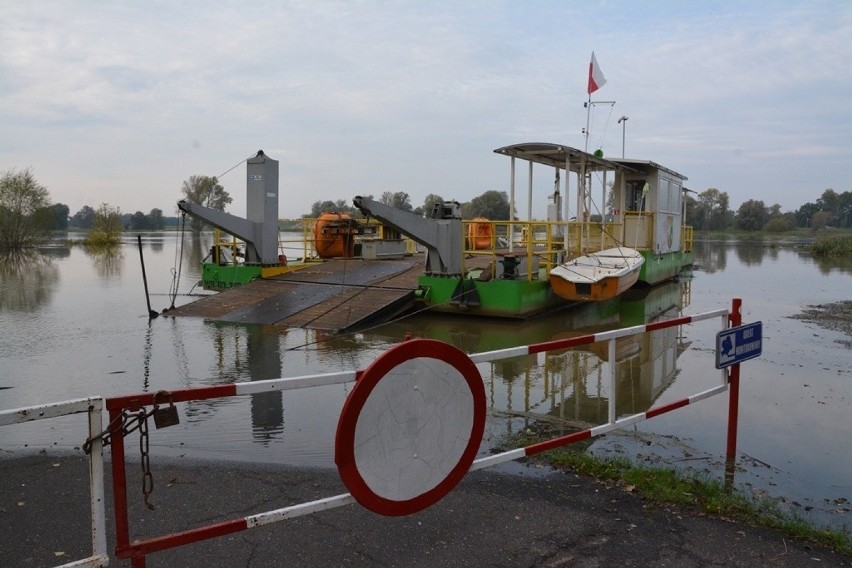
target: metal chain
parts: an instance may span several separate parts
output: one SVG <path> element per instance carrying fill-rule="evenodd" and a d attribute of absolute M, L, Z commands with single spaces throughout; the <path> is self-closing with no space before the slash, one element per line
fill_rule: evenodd
<path fill-rule="evenodd" d="M 110 445 L 112 436 L 112 431 L 117 424 L 121 423 L 120 433 L 124 437 L 140 428 L 141 419 L 149 417 L 157 410 L 159 405 L 155 404 L 151 411 L 145 412 L 143 410 L 135 413 L 125 410 L 118 416 L 100 433 L 95 436 L 88 438 L 84 443 L 82 449 L 87 454 L 91 453 L 93 441 L 100 440 L 103 447 Z"/>
<path fill-rule="evenodd" d="M 83 445 L 83 449 L 86 454 L 91 454 L 92 444 L 99 439 L 104 447 L 110 444 L 113 430 L 117 425 L 122 424 L 118 430 L 124 438 L 138 429 L 140 432 L 140 449 L 142 473 L 142 491 L 146 507 L 155 511 L 155 506 L 148 501 L 154 486 L 153 477 L 150 467 L 148 419 L 160 406 L 155 403 L 149 412 L 143 408 L 135 412 L 125 410 L 119 415 L 99 434 L 86 440 Z"/>
<path fill-rule="evenodd" d="M 150 468 L 148 418 L 149 414 L 142 410 L 138 414 L 140 437 L 140 450 L 142 474 L 142 490 L 145 506 L 151 510 L 157 509 L 149 500 L 150 495 L 153 491 L 154 485 L 153 476 Z"/>

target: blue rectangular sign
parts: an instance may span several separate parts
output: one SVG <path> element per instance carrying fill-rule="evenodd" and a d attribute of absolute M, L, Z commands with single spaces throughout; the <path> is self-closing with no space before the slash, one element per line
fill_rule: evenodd
<path fill-rule="evenodd" d="M 716 338 L 716 368 L 721 369 L 740 362 L 760 356 L 762 351 L 762 322 L 757 322 L 730 328 L 718 332 Z"/>

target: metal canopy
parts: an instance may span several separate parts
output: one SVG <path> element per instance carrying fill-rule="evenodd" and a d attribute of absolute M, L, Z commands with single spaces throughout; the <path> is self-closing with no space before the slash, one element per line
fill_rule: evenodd
<path fill-rule="evenodd" d="M 565 169 L 567 163 L 570 170 L 579 173 L 585 168 L 585 172 L 611 170 L 637 171 L 628 165 L 597 157 L 592 154 L 573 148 L 557 144 L 547 143 L 522 143 L 495 149 L 496 153 L 558 168 Z"/>
<path fill-rule="evenodd" d="M 612 160 L 622 165 L 635 171 L 646 173 L 651 169 L 656 169 L 667 173 L 682 180 L 687 180 L 687 177 L 675 171 L 660 165 L 652 161 L 620 158 L 613 158 Z"/>

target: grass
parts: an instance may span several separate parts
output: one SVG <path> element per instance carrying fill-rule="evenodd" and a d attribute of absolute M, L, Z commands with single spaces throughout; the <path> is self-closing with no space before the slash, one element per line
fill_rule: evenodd
<path fill-rule="evenodd" d="M 636 465 L 624 458 L 605 458 L 588 454 L 579 444 L 572 447 L 560 448 L 548 451 L 535 458 L 561 470 L 568 470 L 620 487 L 626 491 L 636 493 L 649 502 L 661 505 L 675 505 L 722 518 L 735 519 L 757 525 L 778 529 L 791 538 L 817 543 L 843 554 L 852 555 L 852 536 L 850 532 L 816 527 L 800 516 L 782 511 L 776 501 L 769 499 L 755 499 L 727 490 L 722 482 L 712 479 L 690 477 L 677 470 Z M 504 449 L 523 447 L 540 440 L 536 435 L 528 433 L 511 438 Z"/>
<path fill-rule="evenodd" d="M 812 246 L 811 251 L 814 256 L 821 257 L 852 257 L 852 235 L 840 235 L 823 238 L 818 241 Z"/>
<path fill-rule="evenodd" d="M 734 228 L 724 230 L 714 231 L 695 230 L 694 240 L 731 240 L 758 241 L 779 244 L 799 244 L 803 242 L 816 242 L 825 238 L 847 237 L 852 238 L 852 229 L 830 228 L 821 229 L 805 228 L 794 228 L 788 231 L 778 232 L 759 230 L 761 231 L 746 231 Z"/>

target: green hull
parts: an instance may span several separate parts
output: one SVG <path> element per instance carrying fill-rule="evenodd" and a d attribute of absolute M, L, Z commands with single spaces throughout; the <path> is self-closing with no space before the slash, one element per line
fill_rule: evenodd
<path fill-rule="evenodd" d="M 528 280 L 524 279 L 498 279 L 487 281 L 465 278 L 423 275 L 418 279 L 419 286 L 418 297 L 436 311 L 506 318 L 527 318 L 545 311 L 568 305 L 567 301 L 554 295 L 547 279 Z M 685 266 L 691 265 L 694 257 L 692 252 L 677 252 L 655 255 L 649 251 L 641 251 L 645 259 L 638 281 L 652 286 L 675 278 Z"/>
<path fill-rule="evenodd" d="M 419 291 L 418 296 L 435 310 L 444 312 L 507 318 L 526 318 L 550 309 L 567 305 L 566 301 L 554 295 L 547 280 L 503 279 L 484 281 L 466 278 L 423 275 L 418 279 Z"/>
<path fill-rule="evenodd" d="M 219 265 L 212 263 L 202 263 L 202 281 L 204 289 L 209 290 L 221 291 L 246 284 L 256 279 L 261 277 L 262 266 L 231 265 Z"/>
<path fill-rule="evenodd" d="M 694 260 L 694 253 L 678 251 L 656 255 L 651 251 L 642 250 L 641 253 L 645 259 L 639 275 L 639 281 L 651 285 L 657 284 L 676 277 L 681 272 L 684 267 L 692 264 Z"/>

